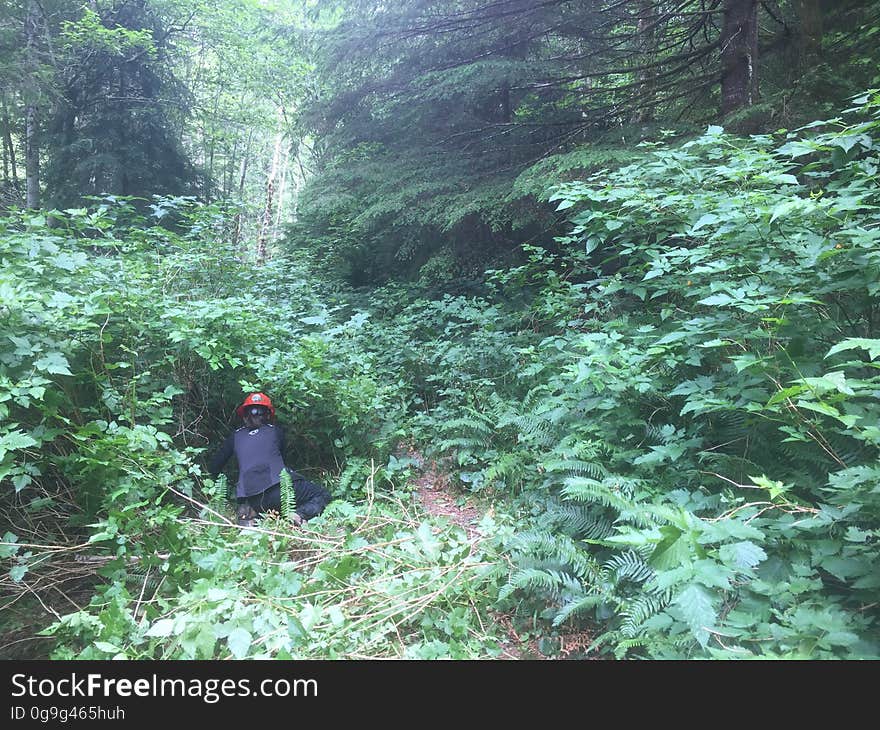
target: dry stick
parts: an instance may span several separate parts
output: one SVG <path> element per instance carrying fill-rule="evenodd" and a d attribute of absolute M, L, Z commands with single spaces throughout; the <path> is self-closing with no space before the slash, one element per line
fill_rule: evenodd
<path fill-rule="evenodd" d="M 146 572 L 140 593 L 133 611 L 133 617 L 136 621 L 137 616 L 145 591 L 150 574 L 151 570 L 151 566 L 149 566 Z"/>
<path fill-rule="evenodd" d="M 816 442 L 823 451 L 843 468 L 847 468 L 846 463 L 838 456 L 822 434 L 818 430 L 814 430 L 811 423 L 807 430 L 807 435 Z M 806 417 L 802 415 L 797 406 L 790 397 L 786 397 L 785 401 L 788 408 L 795 413 L 804 423 L 810 423 Z M 767 374 L 767 377 L 776 385 L 780 392 L 784 390 L 781 384 L 778 380 Z"/>
<path fill-rule="evenodd" d="M 395 623 L 395 629 L 405 623 L 417 614 L 421 612 L 437 599 L 444 595 L 446 590 L 459 578 L 465 573 L 465 569 L 462 569 L 447 583 L 439 589 L 428 595 L 421 600 L 416 602 L 416 606 L 411 612 Z M 384 620 L 392 620 L 390 615 Z"/>
<path fill-rule="evenodd" d="M 375 494 L 374 478 L 377 471 L 374 460 L 371 457 L 371 472 L 366 481 L 367 501 L 367 511 L 361 524 L 353 533 L 357 534 L 365 527 L 369 520 L 372 512 Z"/>
<path fill-rule="evenodd" d="M 202 509 L 206 510 L 220 518 L 227 526 L 236 526 L 230 520 L 223 515 L 208 506 L 203 504 L 168 485 L 167 484 L 166 488 L 179 496 L 180 496 Z"/>
<path fill-rule="evenodd" d="M 30 592 L 36 597 L 38 601 L 48 613 L 52 613 L 60 622 L 61 618 L 59 613 L 52 608 L 46 605 L 43 601 L 39 594 L 35 591 L 28 584 L 24 584 L 25 589 Z"/>
<path fill-rule="evenodd" d="M 0 545 L 24 547 L 38 548 L 53 552 L 65 552 L 77 550 L 83 548 L 88 547 L 89 543 L 84 543 L 71 546 L 56 546 L 30 543 L 12 542 L 0 541 Z"/>
<path fill-rule="evenodd" d="M 81 606 L 71 599 L 65 592 L 61 590 L 58 586 L 61 581 L 48 587 L 54 590 L 58 593 L 65 599 L 79 612 L 83 610 L 82 606 Z"/>

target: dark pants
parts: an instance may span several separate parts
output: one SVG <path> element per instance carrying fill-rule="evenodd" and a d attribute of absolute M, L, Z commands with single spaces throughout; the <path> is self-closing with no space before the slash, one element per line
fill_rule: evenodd
<path fill-rule="evenodd" d="M 328 491 L 319 485 L 308 481 L 296 472 L 291 471 L 296 505 L 296 512 L 304 519 L 310 519 L 320 514 L 330 501 L 331 497 Z M 238 499 L 238 505 L 247 504 L 259 515 L 271 509 L 281 513 L 281 501 L 280 484 L 276 484 L 263 492 L 252 496 Z"/>

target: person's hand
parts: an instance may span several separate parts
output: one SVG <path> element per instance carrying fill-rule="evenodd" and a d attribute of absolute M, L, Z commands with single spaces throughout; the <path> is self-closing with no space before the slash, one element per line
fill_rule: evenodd
<path fill-rule="evenodd" d="M 292 520 L 293 524 L 297 527 L 301 527 L 303 523 L 303 519 L 301 515 L 297 513 L 294 513 Z"/>

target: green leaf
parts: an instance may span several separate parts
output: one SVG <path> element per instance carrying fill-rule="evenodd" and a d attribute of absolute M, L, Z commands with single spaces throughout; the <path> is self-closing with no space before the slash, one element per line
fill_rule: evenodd
<path fill-rule="evenodd" d="M 796 403 L 797 407 L 809 410 L 839 419 L 841 418 L 841 413 L 835 408 L 822 402 L 798 400 Z"/>
<path fill-rule="evenodd" d="M 37 369 L 54 374 L 72 375 L 69 367 L 69 363 L 64 355 L 59 352 L 52 352 L 35 361 L 34 365 Z"/>
<path fill-rule="evenodd" d="M 750 569 L 767 559 L 767 553 L 760 547 L 749 541 L 743 541 L 732 544 L 722 546 L 719 551 L 720 557 L 724 562 L 741 568 Z"/>
<path fill-rule="evenodd" d="M 731 362 L 733 362 L 736 368 L 737 373 L 741 372 L 746 369 L 755 365 L 766 361 L 771 358 L 767 356 L 763 357 L 758 357 L 752 353 L 748 353 L 744 355 L 731 357 Z"/>
<path fill-rule="evenodd" d="M 0 436 L 0 461 L 9 452 L 26 448 L 37 445 L 37 441 L 29 435 L 19 431 L 12 431 Z"/>
<path fill-rule="evenodd" d="M 711 595 L 701 586 L 697 584 L 691 584 L 676 597 L 675 602 L 681 610 L 684 618 L 694 636 L 703 647 L 707 646 L 709 635 L 707 629 L 715 628 L 716 614 L 712 604 Z"/>
<path fill-rule="evenodd" d="M 153 623 L 146 633 L 147 636 L 158 637 L 165 637 L 169 636 L 173 633 L 174 619 L 161 619 Z"/>
<path fill-rule="evenodd" d="M 252 637 L 251 633 L 240 627 L 233 630 L 228 636 L 227 641 L 230 650 L 237 659 L 243 659 L 247 654 L 252 642 Z"/>
<path fill-rule="evenodd" d="M 111 643 L 104 641 L 96 641 L 93 645 L 98 649 L 103 652 L 111 654 L 115 654 L 120 653 L 121 649 L 115 645 Z"/>
<path fill-rule="evenodd" d="M 880 339 L 853 338 L 849 338 L 839 343 L 831 348 L 825 356 L 825 358 L 829 357 L 839 352 L 858 348 L 867 350 L 871 361 L 880 356 Z"/>
<path fill-rule="evenodd" d="M 787 200 L 775 206 L 772 212 L 770 223 L 773 223 L 776 219 L 787 215 L 801 206 L 803 202 L 798 198 L 791 200 Z"/>
<path fill-rule="evenodd" d="M 708 213 L 701 216 L 691 228 L 691 233 L 696 232 L 707 225 L 712 225 L 716 223 L 720 220 L 718 216 L 714 214 Z"/>
<path fill-rule="evenodd" d="M 760 476 L 749 476 L 749 478 L 755 485 L 764 489 L 768 490 L 769 496 L 771 500 L 775 499 L 785 493 L 790 487 L 781 481 L 776 481 L 768 479 L 765 475 Z"/>
<path fill-rule="evenodd" d="M 0 544 L 0 559 L 6 559 L 15 555 L 20 550 L 20 546 L 15 544 L 18 540 L 18 536 L 8 531 L 2 536 L 2 543 L 8 543 L 6 544 Z"/>
<path fill-rule="evenodd" d="M 720 306 L 729 304 L 735 301 L 730 295 L 723 293 L 715 294 L 698 301 L 698 303 L 708 306 Z"/>

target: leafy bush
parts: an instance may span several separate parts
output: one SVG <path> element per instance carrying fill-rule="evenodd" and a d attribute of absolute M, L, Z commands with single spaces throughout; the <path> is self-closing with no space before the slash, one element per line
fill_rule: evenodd
<path fill-rule="evenodd" d="M 562 185 L 552 198 L 571 216 L 572 231 L 556 243 L 572 248 L 570 256 L 535 255 L 529 265 L 495 275 L 501 287 L 545 281 L 531 305 L 546 312 L 552 290 L 567 292 L 543 327 L 552 329 L 519 371 L 524 394 L 482 427 L 493 445 L 481 474 L 499 474 L 506 460 L 519 464 L 510 486 L 528 490 L 524 504 L 533 514 L 533 529 L 510 543 L 515 569 L 501 595 L 503 605 L 541 614 L 557 628 L 584 619 L 605 625 L 595 645 L 664 658 L 701 656 L 876 657 L 877 553 L 877 339 L 878 121 L 879 95 L 873 91 L 856 101 L 853 121 L 834 120 L 775 135 L 734 138 L 714 126 L 698 139 L 672 147 L 654 146 L 632 165 Z M 446 446 L 460 446 L 464 423 Z M 565 288 L 560 290 L 552 271 L 565 272 Z M 513 438 L 503 439 L 501 429 L 516 426 Z"/>

